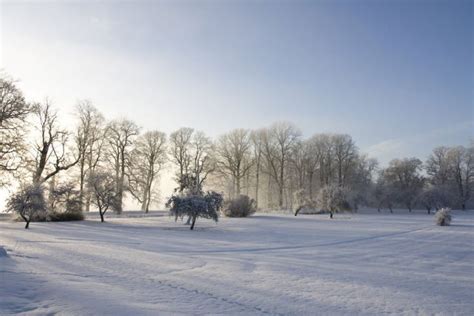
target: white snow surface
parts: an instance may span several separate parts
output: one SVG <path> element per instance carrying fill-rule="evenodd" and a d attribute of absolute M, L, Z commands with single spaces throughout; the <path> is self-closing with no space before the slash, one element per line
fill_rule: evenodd
<path fill-rule="evenodd" d="M 0 258 L 0 315 L 20 314 L 27 315 L 182 315 L 222 314 L 228 315 L 474 315 L 474 214 L 470 212 L 454 212 L 452 227 L 435 226 L 432 215 L 422 214 L 337 214 L 332 221 L 325 215 L 299 215 L 258 214 L 249 218 L 223 218 L 217 223 L 199 219 L 195 231 L 167 216 L 124 218 L 112 218 L 101 224 L 94 216 L 83 222 L 31 223 L 29 230 L 25 230 L 22 222 L 0 221 L 0 243 L 8 252 L 9 256 Z"/>

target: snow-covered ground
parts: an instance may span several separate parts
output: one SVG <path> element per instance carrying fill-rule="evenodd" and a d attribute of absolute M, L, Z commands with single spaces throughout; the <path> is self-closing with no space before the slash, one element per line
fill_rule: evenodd
<path fill-rule="evenodd" d="M 30 231 L 23 229 L 23 223 L 0 221 L 0 244 L 8 251 L 8 257 L 0 257 L 0 314 L 37 314 L 92 315 L 222 314 L 329 315 L 380 315 L 384 314 L 409 315 L 474 315 L 474 213 L 460 211 L 454 215 L 453 227 L 434 226 L 432 216 L 424 214 L 343 214 L 330 221 L 326 215 L 307 215 L 297 216 L 268 214 L 239 219 L 222 218 L 217 225 L 209 221 L 199 220 L 195 232 L 167 216 L 114 218 L 103 224 L 92 218 L 82 222 L 54 223 L 32 223 Z"/>

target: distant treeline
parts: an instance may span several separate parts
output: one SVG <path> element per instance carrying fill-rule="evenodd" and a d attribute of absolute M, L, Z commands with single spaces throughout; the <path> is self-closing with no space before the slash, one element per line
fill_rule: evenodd
<path fill-rule="evenodd" d="M 258 208 L 300 209 L 304 207 L 324 208 L 326 200 L 336 193 L 347 209 L 356 209 L 361 206 L 391 209 L 396 207 L 436 209 L 441 207 L 466 208 L 472 201 L 474 174 L 474 142 L 466 147 L 436 147 L 425 163 L 416 158 L 393 159 L 386 168 L 379 168 L 377 161 L 361 153 L 349 134 L 316 134 L 306 139 L 296 126 L 287 122 L 280 122 L 258 130 L 236 129 L 213 139 L 191 128 L 181 128 L 168 135 L 159 131 L 142 131 L 136 123 L 127 119 L 107 120 L 90 101 L 78 101 L 75 112 L 77 123 L 73 129 L 61 126 L 56 109 L 47 101 L 40 103 L 28 103 L 13 80 L 3 75 L 0 81 L 0 186 L 9 186 L 18 182 L 23 187 L 30 185 L 43 187 L 47 194 L 47 204 L 51 209 L 72 206 L 88 212 L 93 204 L 97 204 L 97 197 L 93 194 L 94 185 L 101 185 L 114 191 L 114 202 L 109 204 L 118 214 L 122 211 L 124 195 L 128 194 L 141 204 L 141 208 L 146 211 L 157 201 L 157 183 L 164 166 L 169 164 L 174 166 L 177 192 L 183 189 L 190 178 L 201 187 L 223 193 L 227 200 L 243 195 L 251 196 Z M 71 196 L 77 196 L 73 204 Z"/>

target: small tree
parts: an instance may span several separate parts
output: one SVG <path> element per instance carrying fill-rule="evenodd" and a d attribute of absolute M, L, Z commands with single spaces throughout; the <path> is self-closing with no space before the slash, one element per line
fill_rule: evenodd
<path fill-rule="evenodd" d="M 41 213 L 46 213 L 46 205 L 44 197 L 44 192 L 43 188 L 39 185 L 29 185 L 21 189 L 10 197 L 7 203 L 7 211 L 18 213 L 22 219 L 26 222 L 25 229 L 29 228 L 30 221 L 36 216 Z"/>
<path fill-rule="evenodd" d="M 331 219 L 334 213 L 346 210 L 352 210 L 347 198 L 347 192 L 342 187 L 335 185 L 328 185 L 321 189 L 318 196 L 318 204 L 320 208 L 324 210 L 329 211 Z"/>
<path fill-rule="evenodd" d="M 195 223 L 197 218 L 200 217 L 214 220 L 216 223 L 218 220 L 218 215 L 222 207 L 223 199 L 222 195 L 214 191 L 210 191 L 203 195 L 173 195 L 167 202 L 166 206 L 170 208 L 170 213 L 176 217 L 180 217 L 189 216 L 192 220 L 190 230 L 194 230 Z"/>
<path fill-rule="evenodd" d="M 317 203 L 309 197 L 307 197 L 305 190 L 302 189 L 295 191 L 293 195 L 295 202 L 297 206 L 294 215 L 297 216 L 301 210 L 315 210 L 317 206 Z"/>
<path fill-rule="evenodd" d="M 90 175 L 88 179 L 88 186 L 91 193 L 93 197 L 92 203 L 97 206 L 100 214 L 101 222 L 104 222 L 104 216 L 106 212 L 109 208 L 116 206 L 116 203 L 120 203 L 117 198 L 116 186 L 114 177 L 107 173 L 97 172 Z"/>

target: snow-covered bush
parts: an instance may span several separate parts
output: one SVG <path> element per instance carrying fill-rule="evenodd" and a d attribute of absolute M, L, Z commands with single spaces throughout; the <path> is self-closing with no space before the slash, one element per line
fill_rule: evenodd
<path fill-rule="evenodd" d="M 351 206 L 348 200 L 348 196 L 347 191 L 343 188 L 339 186 L 335 185 L 329 185 L 322 188 L 319 193 L 317 202 L 319 206 L 322 210 L 328 211 L 330 214 L 330 218 L 333 218 L 333 214 L 336 212 L 345 211 L 351 210 Z"/>
<path fill-rule="evenodd" d="M 21 218 L 26 222 L 25 229 L 28 229 L 31 221 L 37 216 L 42 215 L 46 213 L 46 205 L 44 197 L 44 192 L 43 188 L 39 185 L 29 185 L 22 188 L 11 196 L 10 197 L 7 202 L 7 211 L 12 212 L 18 213 Z"/>
<path fill-rule="evenodd" d="M 452 218 L 451 213 L 451 209 L 447 208 L 443 208 L 438 211 L 437 211 L 435 215 L 435 219 L 436 225 L 441 226 L 449 226 L 451 223 Z"/>
<path fill-rule="evenodd" d="M 197 218 L 200 217 L 214 220 L 216 223 L 218 220 L 218 215 L 222 207 L 223 201 L 222 195 L 214 191 L 210 191 L 202 195 L 173 195 L 167 202 L 166 206 L 170 208 L 170 214 L 179 217 L 189 216 L 192 220 L 190 229 L 193 230 Z"/>
<path fill-rule="evenodd" d="M 255 200 L 250 198 L 246 195 L 240 195 L 234 199 L 227 201 L 224 211 L 224 215 L 230 217 L 246 217 L 251 215 L 256 212 L 256 205 Z"/>
<path fill-rule="evenodd" d="M 107 173 L 103 172 L 97 172 L 90 175 L 88 179 L 88 186 L 92 196 L 92 203 L 98 207 L 99 213 L 101 218 L 101 222 L 104 222 L 104 216 L 106 212 L 109 208 L 113 208 L 118 206 L 119 200 L 117 197 L 116 187 L 113 176 Z"/>

